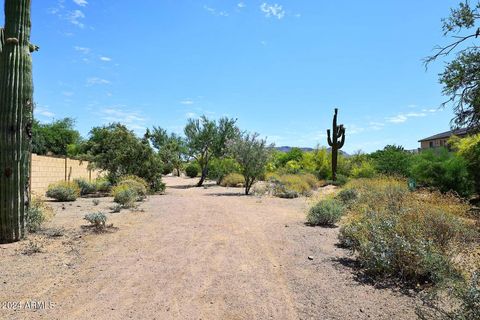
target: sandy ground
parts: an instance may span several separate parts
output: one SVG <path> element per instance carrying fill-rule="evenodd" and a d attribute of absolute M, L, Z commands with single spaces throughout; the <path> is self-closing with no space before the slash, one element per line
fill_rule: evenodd
<path fill-rule="evenodd" d="M 28 240 L 8 245 L 0 245 L 0 319 L 260 319 L 414 319 L 415 299 L 389 289 L 378 289 L 356 280 L 355 273 L 345 262 L 350 258 L 348 252 L 336 246 L 338 228 L 313 228 L 305 225 L 306 199 L 281 199 L 265 197 L 243 196 L 240 189 L 216 187 L 211 185 L 207 188 L 186 188 L 194 180 L 168 177 L 166 195 L 152 196 L 135 211 L 124 210 L 120 213 L 108 213 L 109 221 L 114 227 L 107 232 L 98 234 L 81 227 L 85 213 L 96 211 L 110 212 L 112 198 L 103 198 L 98 206 L 93 206 L 91 199 L 81 199 L 71 204 L 52 203 L 57 213 L 53 221 L 47 224 L 47 231 L 61 226 L 64 230 L 59 238 L 45 235 L 29 236 Z M 42 252 L 30 255 L 23 254 L 31 241 L 42 246 Z"/>

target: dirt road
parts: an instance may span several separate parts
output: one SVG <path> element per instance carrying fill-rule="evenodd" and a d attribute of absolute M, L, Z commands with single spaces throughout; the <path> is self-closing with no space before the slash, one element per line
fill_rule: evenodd
<path fill-rule="evenodd" d="M 62 210 L 61 204 L 55 204 L 58 213 L 50 226 L 64 226 L 66 230 L 64 237 L 33 240 L 43 241 L 43 253 L 25 255 L 20 253 L 28 242 L 0 246 L 0 304 L 0 319 L 264 319 L 415 319 L 413 299 L 387 289 L 377 289 L 357 281 L 351 268 L 341 262 L 349 258 L 348 252 L 336 247 L 338 229 L 313 228 L 304 225 L 306 199 L 291 200 L 241 195 L 241 189 L 225 188 L 213 186 L 206 188 L 184 188 L 193 181 L 181 178 L 165 178 L 168 187 L 166 195 L 150 197 L 141 207 L 142 211 L 109 214 L 109 220 L 119 229 L 103 234 L 79 232 L 83 215 L 92 209 L 91 201 L 83 199 Z M 35 310 L 28 307 L 27 301 L 46 302 Z M 16 301 L 21 305 L 16 309 L 4 303 Z M 103 200 L 97 210 L 108 208 L 107 200 Z"/>

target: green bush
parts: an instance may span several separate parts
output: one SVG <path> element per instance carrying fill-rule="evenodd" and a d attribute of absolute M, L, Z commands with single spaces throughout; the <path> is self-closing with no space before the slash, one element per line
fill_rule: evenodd
<path fill-rule="evenodd" d="M 94 181 L 96 190 L 100 192 L 110 192 L 112 187 L 112 185 L 110 181 L 108 179 L 104 178 L 99 178 Z"/>
<path fill-rule="evenodd" d="M 341 186 L 345 185 L 348 181 L 348 177 L 344 175 L 340 174 L 337 175 L 337 180 L 335 181 L 331 180 L 327 180 L 326 183 L 330 185 L 337 186 Z"/>
<path fill-rule="evenodd" d="M 96 212 L 98 213 L 92 213 L 85 215 L 84 219 L 91 223 L 96 229 L 104 229 L 106 225 L 107 218 L 105 214 L 101 212 Z"/>
<path fill-rule="evenodd" d="M 337 194 L 335 198 L 342 202 L 342 204 L 348 207 L 354 203 L 357 200 L 358 196 L 358 191 L 354 189 L 343 189 Z"/>
<path fill-rule="evenodd" d="M 60 183 L 53 184 L 49 186 L 45 196 L 55 199 L 58 201 L 65 202 L 75 201 L 80 195 L 80 189 L 76 183 L 64 182 L 58 182 Z"/>
<path fill-rule="evenodd" d="M 126 186 L 134 191 L 137 195 L 137 200 L 140 201 L 144 200 L 147 196 L 148 184 L 145 180 L 136 176 L 130 175 L 121 178 L 118 183 L 117 186 Z"/>
<path fill-rule="evenodd" d="M 409 174 L 412 161 L 412 154 L 404 150 L 404 148 L 400 146 L 392 145 L 387 145 L 384 149 L 375 152 L 371 154 L 371 158 L 373 159 L 375 168 L 377 172 L 388 175 L 401 176 L 407 177 Z"/>
<path fill-rule="evenodd" d="M 475 185 L 476 192 L 480 195 L 480 134 L 470 136 L 461 138 L 456 137 L 452 138 L 449 142 L 461 157 L 466 160 L 467 168 L 473 181 Z"/>
<path fill-rule="evenodd" d="M 199 173 L 199 167 L 193 164 L 189 164 L 185 169 L 185 172 L 187 176 L 191 178 L 195 178 L 197 177 Z"/>
<path fill-rule="evenodd" d="M 344 207 L 340 201 L 333 199 L 327 199 L 319 202 L 315 205 L 309 209 L 307 216 L 307 223 L 311 225 L 332 226 L 338 222 L 342 216 L 344 212 Z"/>
<path fill-rule="evenodd" d="M 345 218 L 345 222 L 340 231 L 339 237 L 342 244 L 357 253 L 358 260 L 367 273 L 373 276 L 388 277 L 395 277 L 413 283 L 441 283 L 446 279 L 458 277 L 458 273 L 453 266 L 454 248 L 460 246 L 464 243 L 473 239 L 476 231 L 462 218 L 466 213 L 469 207 L 455 197 L 436 193 L 423 192 L 411 193 L 408 189 L 405 181 L 387 178 L 358 180 L 346 186 L 357 190 L 358 198 L 349 209 L 350 214 Z"/>
<path fill-rule="evenodd" d="M 214 180 L 219 184 L 222 182 L 223 178 L 229 174 L 234 173 L 240 173 L 241 168 L 237 161 L 233 159 L 229 158 L 224 158 L 220 159 L 214 158 L 216 159 L 211 160 L 209 164 L 207 177 L 212 180 Z"/>
<path fill-rule="evenodd" d="M 172 173 L 174 171 L 174 167 L 172 163 L 165 163 L 163 164 L 162 173 L 163 175 L 167 175 Z"/>
<path fill-rule="evenodd" d="M 42 224 L 47 220 L 53 217 L 54 213 L 53 214 L 53 209 L 46 205 L 41 199 L 33 197 L 26 215 L 26 227 L 27 231 L 33 233 L 39 230 Z"/>
<path fill-rule="evenodd" d="M 243 187 L 244 183 L 245 183 L 245 179 L 243 176 L 243 175 L 236 173 L 230 173 L 224 177 L 220 183 L 221 186 L 226 187 Z"/>
<path fill-rule="evenodd" d="M 115 202 L 121 205 L 126 208 L 129 208 L 134 207 L 135 203 L 137 200 L 139 196 L 136 191 L 128 186 L 129 185 L 123 184 L 125 185 L 121 185 L 115 186 L 112 190 L 112 194 L 114 198 L 114 202 Z"/>
<path fill-rule="evenodd" d="M 353 166 L 351 170 L 351 177 L 356 178 L 371 178 L 375 176 L 376 172 L 374 165 L 371 161 L 362 161 L 362 162 L 358 164 Z"/>
<path fill-rule="evenodd" d="M 76 183 L 80 189 L 80 195 L 84 196 L 82 195 L 92 194 L 96 192 L 96 185 L 95 183 L 91 183 L 84 179 L 74 179 L 74 183 Z"/>
<path fill-rule="evenodd" d="M 450 152 L 444 148 L 440 148 L 435 150 L 430 150 L 424 151 L 415 156 L 412 168 L 412 175 L 416 180 L 418 184 L 436 188 L 443 192 L 454 191 L 463 196 L 467 196 L 471 194 L 473 190 L 473 182 L 470 178 L 467 168 L 467 162 L 456 154 Z"/>

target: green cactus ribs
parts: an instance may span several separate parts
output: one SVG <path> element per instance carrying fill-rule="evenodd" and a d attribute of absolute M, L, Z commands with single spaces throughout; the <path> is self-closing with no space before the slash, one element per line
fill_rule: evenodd
<path fill-rule="evenodd" d="M 332 160 L 332 181 L 336 181 L 337 177 L 337 173 L 338 151 L 344 146 L 345 140 L 345 127 L 342 125 L 337 126 L 337 122 L 338 110 L 336 107 L 333 119 L 333 124 L 332 131 L 329 129 L 327 130 L 328 144 L 331 148 Z"/>
<path fill-rule="evenodd" d="M 31 0 L 5 0 L 5 27 L 0 29 L 0 167 L 0 243 L 8 243 L 20 240 L 24 235 L 26 214 L 28 211 L 30 195 L 30 170 L 31 130 L 33 118 L 33 90 L 31 53 L 39 48 L 30 43 L 30 32 L 31 28 L 30 13 Z"/>

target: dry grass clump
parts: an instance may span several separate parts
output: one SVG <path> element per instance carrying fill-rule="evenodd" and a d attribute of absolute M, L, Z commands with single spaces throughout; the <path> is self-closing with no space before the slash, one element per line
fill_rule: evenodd
<path fill-rule="evenodd" d="M 243 187 L 243 186 L 245 182 L 244 176 L 238 173 L 230 173 L 223 177 L 220 183 L 221 186 L 226 187 Z"/>

